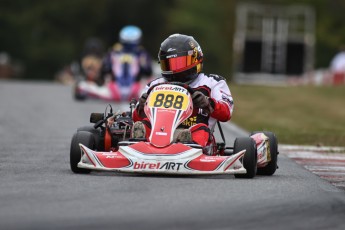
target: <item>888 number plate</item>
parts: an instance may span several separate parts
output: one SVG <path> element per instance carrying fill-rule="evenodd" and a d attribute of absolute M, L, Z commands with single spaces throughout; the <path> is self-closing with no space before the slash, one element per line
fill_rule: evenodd
<path fill-rule="evenodd" d="M 149 107 L 153 107 L 160 108 L 171 109 L 186 110 L 188 105 L 188 97 L 186 94 L 178 92 L 170 91 L 156 91 L 151 93 L 148 103 Z"/>

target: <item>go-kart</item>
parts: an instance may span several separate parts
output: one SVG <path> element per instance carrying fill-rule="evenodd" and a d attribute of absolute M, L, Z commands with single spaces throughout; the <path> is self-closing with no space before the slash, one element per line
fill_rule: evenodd
<path fill-rule="evenodd" d="M 74 98 L 77 100 L 94 99 L 98 99 L 106 101 L 117 101 L 115 102 L 124 101 L 130 101 L 131 98 L 138 98 L 138 92 L 140 91 L 141 87 L 140 83 L 134 83 L 128 86 L 126 85 L 120 85 L 116 82 L 109 82 L 104 85 L 98 85 L 95 81 L 81 80 L 76 83 L 74 90 Z"/>
<path fill-rule="evenodd" d="M 76 100 L 95 99 L 99 99 L 107 101 L 129 101 L 133 98 L 138 98 L 138 95 L 141 90 L 141 83 L 136 81 L 137 76 L 140 75 L 140 61 L 136 55 L 129 53 L 117 54 L 119 53 L 115 53 L 111 55 L 111 74 L 107 74 L 105 83 L 101 85 L 97 84 L 97 81 L 91 81 L 86 78 L 86 80 L 81 80 L 76 83 L 74 90 L 74 97 Z"/>
<path fill-rule="evenodd" d="M 180 174 L 234 174 L 236 178 L 253 178 L 256 174 L 273 175 L 277 168 L 277 159 L 278 151 L 277 140 L 274 134 L 270 132 L 253 132 L 250 137 L 236 137 L 233 147 L 227 147 L 220 123 L 217 123 L 222 138 L 222 142 L 217 142 L 214 137 L 212 142 L 208 147 L 203 147 L 191 141 L 180 142 L 174 138 L 174 134 L 180 124 L 192 114 L 193 106 L 191 95 L 194 90 L 187 85 L 179 83 L 161 83 L 151 87 L 148 91 L 148 97 L 144 107 L 145 112 L 151 123 L 152 128 L 149 138 L 131 138 L 131 130 L 133 125 L 132 112 L 135 107 L 135 101 L 130 102 L 130 111 L 121 113 L 113 113 L 110 105 L 110 113 L 107 106 L 105 113 L 92 113 L 89 121 L 95 125 L 79 128 L 72 138 L 70 152 L 70 164 L 72 172 L 86 174 L 94 170 L 124 172 L 129 173 Z M 110 126 L 109 117 L 113 122 Z"/>

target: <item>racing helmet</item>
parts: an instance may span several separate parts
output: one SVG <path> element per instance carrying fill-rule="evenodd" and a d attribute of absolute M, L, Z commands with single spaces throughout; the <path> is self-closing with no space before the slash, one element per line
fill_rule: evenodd
<path fill-rule="evenodd" d="M 141 42 L 142 32 L 140 28 L 136 26 L 132 25 L 128 25 L 128 26 L 123 27 L 119 33 L 119 39 L 121 43 L 131 45 L 137 45 Z"/>
<path fill-rule="evenodd" d="M 160 49 L 158 55 L 158 57 L 161 69 L 161 73 L 167 81 L 175 81 L 184 83 L 188 83 L 196 79 L 198 75 L 202 70 L 203 56 L 202 50 L 200 46 L 196 40 L 191 36 L 180 34 L 171 35 L 161 43 Z"/>

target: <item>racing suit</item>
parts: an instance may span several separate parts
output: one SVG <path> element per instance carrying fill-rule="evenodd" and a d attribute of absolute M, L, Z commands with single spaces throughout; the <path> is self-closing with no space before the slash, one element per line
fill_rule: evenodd
<path fill-rule="evenodd" d="M 142 46 L 136 45 L 125 45 L 118 43 L 116 43 L 113 48 L 106 56 L 103 61 L 102 72 L 102 76 L 105 76 L 107 74 L 112 74 L 112 81 L 121 81 L 130 80 L 130 78 L 135 82 L 139 82 L 143 76 L 151 76 L 152 70 L 151 57 Z"/>
<path fill-rule="evenodd" d="M 140 80 L 144 77 L 150 77 L 152 74 L 152 65 L 151 58 L 149 54 L 142 46 L 138 45 L 123 44 L 117 43 L 109 53 L 105 57 L 103 61 L 101 72 L 101 76 L 103 81 L 107 82 L 106 77 L 110 75 L 112 82 L 116 82 L 116 84 L 111 84 L 112 89 L 113 97 L 120 101 L 121 95 L 116 92 L 121 92 L 121 89 L 129 87 L 131 88 L 131 92 L 128 98 L 137 97 L 140 89 Z"/>
<path fill-rule="evenodd" d="M 188 85 L 196 91 L 199 91 L 209 98 L 210 103 L 214 111 L 210 114 L 198 108 L 194 108 L 193 114 L 177 128 L 188 128 L 191 132 L 192 138 L 194 142 L 204 147 L 208 145 L 212 142 L 212 133 L 217 120 L 223 122 L 230 121 L 232 114 L 234 105 L 230 90 L 224 78 L 218 75 L 211 74 L 207 75 L 201 72 L 196 79 Z M 151 126 L 147 118 L 139 115 L 138 109 L 135 109 L 133 113 L 133 121 L 141 121 L 145 125 L 146 133 L 146 138 L 150 137 Z M 168 82 L 162 77 L 154 80 L 149 83 L 142 93 L 146 93 L 149 88 L 155 84 Z"/>

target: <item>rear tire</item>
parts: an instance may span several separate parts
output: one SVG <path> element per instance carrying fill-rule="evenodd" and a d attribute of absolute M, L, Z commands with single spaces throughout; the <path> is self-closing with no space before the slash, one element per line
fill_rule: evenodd
<path fill-rule="evenodd" d="M 84 131 L 89 132 L 93 134 L 95 134 L 99 133 L 99 130 L 94 128 L 93 126 L 81 126 L 83 127 L 79 127 L 77 130 L 77 132 Z"/>
<path fill-rule="evenodd" d="M 79 131 L 74 134 L 72 138 L 70 150 L 70 165 L 71 169 L 74 173 L 83 174 L 87 174 L 91 172 L 92 171 L 88 169 L 78 168 L 78 166 L 77 166 L 81 159 L 81 152 L 79 144 L 80 143 L 91 149 L 94 149 L 95 141 L 94 137 L 93 136 L 90 132 L 83 131 Z"/>
<path fill-rule="evenodd" d="M 85 101 L 86 100 L 86 96 L 84 95 L 79 94 L 75 93 L 74 98 L 75 100 L 80 101 Z"/>
<path fill-rule="evenodd" d="M 236 179 L 237 178 L 254 178 L 257 172 L 257 154 L 255 141 L 252 138 L 248 137 L 239 137 L 241 138 L 236 138 L 234 144 L 234 153 L 236 153 L 240 151 L 245 149 L 246 153 L 244 154 L 242 162 L 244 167 L 247 171 L 247 173 L 245 174 L 235 174 Z"/>
<path fill-rule="evenodd" d="M 278 167 L 277 165 L 278 155 L 278 141 L 274 133 L 272 132 L 265 131 L 259 132 L 261 131 L 255 131 L 257 132 L 252 132 L 251 135 L 253 135 L 257 133 L 264 133 L 269 139 L 270 151 L 271 157 L 271 161 L 264 167 L 260 168 L 259 167 L 257 172 L 258 174 L 259 175 L 264 175 L 269 176 L 273 175 Z"/>
<path fill-rule="evenodd" d="M 102 138 L 101 132 L 100 128 L 95 129 L 94 127 L 89 125 L 90 126 L 83 126 L 78 128 L 77 131 L 78 132 L 83 131 L 91 133 L 93 136 L 95 141 L 93 150 L 104 151 L 104 146 L 103 141 L 104 143 L 104 138 Z"/>

